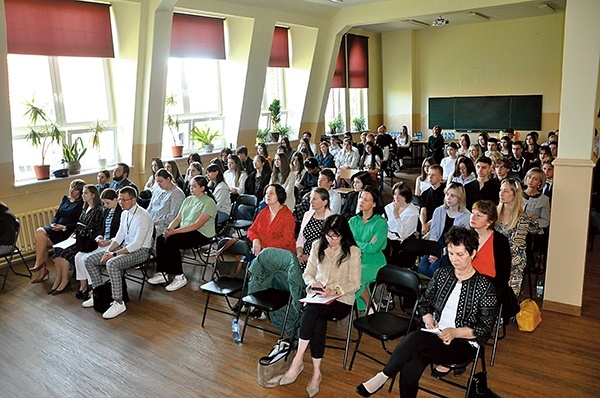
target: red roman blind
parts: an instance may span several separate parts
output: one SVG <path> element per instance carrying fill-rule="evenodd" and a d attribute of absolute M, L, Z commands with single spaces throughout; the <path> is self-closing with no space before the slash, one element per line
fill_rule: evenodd
<path fill-rule="evenodd" d="M 114 57 L 110 15 L 110 5 L 70 0 L 4 0 L 6 16 L 7 30 L 8 52 L 14 54 L 21 54 L 57 56 Z"/>
<path fill-rule="evenodd" d="M 173 19 L 171 41 L 171 57 L 192 58 L 226 59 L 225 52 L 224 23 L 223 19 L 200 16 L 185 14 L 173 13 Z"/>
<path fill-rule="evenodd" d="M 289 68 L 289 49 L 288 34 L 289 30 L 288 28 L 276 26 L 274 32 L 270 56 L 268 67 L 282 67 Z"/>
<path fill-rule="evenodd" d="M 347 34 L 343 36 L 339 51 L 332 83 L 332 88 L 368 88 L 368 37 Z"/>
<path fill-rule="evenodd" d="M 368 88 L 369 79 L 368 76 L 368 37 L 355 35 L 351 34 L 347 34 L 347 47 L 346 47 L 348 63 L 348 88 Z"/>

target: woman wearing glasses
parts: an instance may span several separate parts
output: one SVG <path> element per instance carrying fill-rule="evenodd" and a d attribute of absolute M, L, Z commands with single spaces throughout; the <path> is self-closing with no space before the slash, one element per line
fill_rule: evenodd
<path fill-rule="evenodd" d="M 349 314 L 355 299 L 354 295 L 361 285 L 361 250 L 357 247 L 352 233 L 346 219 L 339 215 L 331 215 L 325 219 L 321 237 L 313 243 L 307 265 L 303 275 L 308 296 L 338 298 L 328 305 L 322 304 L 307 304 L 302 313 L 299 336 L 298 350 L 289 369 L 281 379 L 280 384 L 285 385 L 293 383 L 304 369 L 303 362 L 304 355 L 310 342 L 311 355 L 313 366 L 313 372 L 306 389 L 310 398 L 315 396 L 319 390 L 319 385 L 322 379 L 320 367 L 325 347 L 327 320 L 332 318 L 341 319 Z"/>

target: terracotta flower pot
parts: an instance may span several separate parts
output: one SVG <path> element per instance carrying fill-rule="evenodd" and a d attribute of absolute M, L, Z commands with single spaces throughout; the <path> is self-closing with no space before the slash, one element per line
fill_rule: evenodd
<path fill-rule="evenodd" d="M 48 165 L 34 165 L 34 170 L 37 180 L 46 180 L 50 178 L 50 166 Z"/>
<path fill-rule="evenodd" d="M 177 158 L 178 157 L 182 157 L 183 151 L 183 147 L 182 145 L 178 145 L 176 146 L 172 146 L 172 153 L 173 157 Z"/>

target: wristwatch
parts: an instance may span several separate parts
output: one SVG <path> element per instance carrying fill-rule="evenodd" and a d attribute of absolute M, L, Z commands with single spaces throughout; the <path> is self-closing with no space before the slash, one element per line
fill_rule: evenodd
<path fill-rule="evenodd" d="M 115 257 L 118 255 L 116 251 L 112 253 L 112 256 Z"/>

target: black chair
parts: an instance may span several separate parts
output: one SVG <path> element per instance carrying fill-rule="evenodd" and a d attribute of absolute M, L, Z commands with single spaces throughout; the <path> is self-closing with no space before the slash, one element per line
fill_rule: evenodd
<path fill-rule="evenodd" d="M 376 278 L 375 287 L 372 291 L 368 309 L 374 301 L 375 303 L 375 296 L 378 286 L 384 286 L 388 291 L 392 290 L 401 295 L 414 299 L 413 307 L 409 316 L 400 316 L 387 312 L 377 312 L 359 318 L 353 321 L 354 326 L 358 331 L 358 339 L 352 357 L 349 369 L 352 370 L 355 358 L 357 353 L 362 355 L 384 366 L 387 361 L 383 361 L 366 352 L 359 349 L 362 338 L 364 333 L 380 341 L 383 349 L 387 353 L 391 355 L 393 352 L 386 347 L 386 342 L 390 342 L 406 335 L 413 330 L 416 325 L 415 318 L 418 299 L 421 293 L 421 281 L 415 272 L 406 269 L 388 265 L 379 270 Z"/>
<path fill-rule="evenodd" d="M 199 288 L 207 294 L 206 300 L 203 313 L 201 326 L 204 327 L 207 311 L 210 310 L 230 315 L 234 311 L 234 306 L 229 299 L 234 298 L 239 298 L 245 286 L 246 269 L 252 257 L 251 249 L 246 242 L 232 238 L 224 238 L 218 242 L 216 255 L 210 282 L 204 284 Z M 219 308 L 209 306 L 211 295 L 215 295 L 224 297 L 230 311 L 224 311 Z M 219 250 L 225 248 L 229 241 L 230 246 L 219 253 Z M 226 256 L 233 256 L 233 260 L 228 260 Z M 239 308 L 235 316 L 239 317 Z"/>
<path fill-rule="evenodd" d="M 503 339 L 506 335 L 506 325 L 502 319 L 502 315 L 503 305 L 500 303 L 498 317 L 495 325 L 495 329 L 493 333 L 494 335 L 493 340 L 491 344 L 485 343 L 492 346 L 492 354 L 490 360 L 490 366 L 494 366 L 496 353 L 497 353 L 497 348 L 499 340 Z M 502 328 L 502 335 L 500 335 L 500 331 Z"/>
<path fill-rule="evenodd" d="M 351 337 L 353 320 L 355 316 L 358 316 L 355 304 L 355 302 L 353 302 L 351 310 L 349 314 L 346 318 L 348 319 L 347 323 L 346 332 L 346 336 L 342 338 L 342 337 L 333 336 L 327 335 L 327 340 L 337 341 L 344 342 L 344 346 L 326 344 L 327 348 L 342 350 L 344 351 L 344 353 L 342 365 L 342 369 L 345 370 L 346 368 L 349 349 L 351 342 L 354 342 Z M 340 321 L 340 319 L 330 319 L 330 321 L 336 322 Z"/>
<path fill-rule="evenodd" d="M 21 251 L 17 245 L 17 242 L 20 230 L 20 222 L 16 218 L 14 224 L 15 233 L 15 237 L 13 242 L 12 247 L 8 252 L 0 253 L 0 257 L 4 258 L 6 262 L 6 269 L 4 274 L 0 276 L 4 278 L 0 291 L 4 289 L 8 275 L 10 270 L 16 275 L 27 277 L 31 277 L 32 274 L 23 255 Z M 19 255 L 29 275 L 16 272 L 13 266 L 13 258 L 15 254 Z"/>
<path fill-rule="evenodd" d="M 141 300 L 144 288 L 147 280 L 149 279 L 148 272 L 151 262 L 155 260 L 155 258 L 151 250 L 150 250 L 146 259 L 142 262 L 136 265 L 131 268 L 123 270 L 123 276 L 125 280 L 140 284 L 141 285 L 138 300 Z M 140 271 L 138 273 L 134 271 Z"/>
<path fill-rule="evenodd" d="M 258 206 L 257 197 L 252 195 L 241 194 L 232 204 L 232 209 L 231 213 L 230 218 L 225 224 L 225 229 L 228 231 L 232 229 L 236 232 L 239 238 L 243 237 L 241 231 L 248 230 L 252 224 L 254 220 L 250 220 L 238 219 L 236 216 L 237 209 L 242 205 L 249 206 L 253 207 L 255 212 Z"/>
<path fill-rule="evenodd" d="M 205 280 L 206 272 L 207 267 L 210 265 L 210 259 L 211 255 L 214 255 L 215 250 L 213 249 L 219 242 L 221 234 L 224 230 L 227 220 L 219 224 L 217 221 L 217 217 L 215 217 L 215 236 L 212 237 L 208 243 L 191 248 L 189 254 L 184 250 L 182 250 L 182 263 L 188 264 L 200 267 L 203 267 L 202 280 Z"/>
<path fill-rule="evenodd" d="M 423 239 L 406 239 L 403 243 L 402 248 L 401 257 L 405 259 L 404 261 L 408 261 L 412 260 L 411 264 L 416 264 L 417 260 L 426 255 L 431 255 L 441 259 L 443 254 L 443 248 L 439 242 Z M 427 288 L 430 278 L 421 274 L 417 274 L 420 278 L 423 291 Z"/>
<path fill-rule="evenodd" d="M 472 364 L 470 374 L 466 385 L 461 384 L 454 381 L 449 378 L 436 378 L 443 382 L 466 390 L 465 398 L 471 397 L 471 391 L 473 388 L 473 383 L 475 378 L 475 374 L 479 360 L 481 360 L 482 372 L 486 374 L 485 348 L 485 344 L 480 344 L 472 340 L 472 342 L 475 347 L 475 352 L 472 358 L 463 363 L 449 364 L 442 364 L 443 366 L 453 370 L 451 371 L 465 369 Z M 445 395 L 440 394 L 420 386 L 419 389 L 433 395 L 440 397 L 445 397 Z M 430 364 L 431 371 L 434 369 L 434 364 Z"/>

